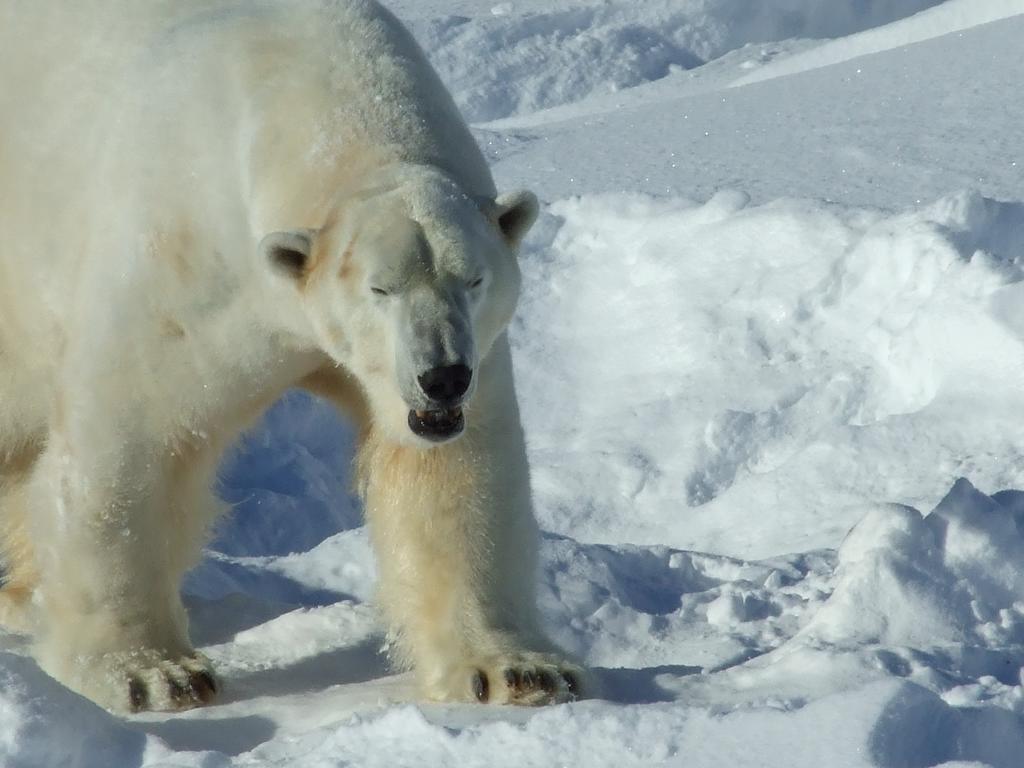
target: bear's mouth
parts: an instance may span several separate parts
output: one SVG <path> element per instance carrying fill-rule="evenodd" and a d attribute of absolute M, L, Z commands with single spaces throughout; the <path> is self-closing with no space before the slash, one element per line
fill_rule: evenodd
<path fill-rule="evenodd" d="M 464 427 L 464 417 L 461 405 L 450 409 L 430 410 L 410 410 L 408 416 L 408 423 L 411 430 L 418 436 L 434 442 L 440 442 L 453 438 L 462 432 Z"/>

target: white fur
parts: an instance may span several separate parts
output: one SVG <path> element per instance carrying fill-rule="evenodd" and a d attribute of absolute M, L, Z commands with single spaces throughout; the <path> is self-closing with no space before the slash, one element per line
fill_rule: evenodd
<path fill-rule="evenodd" d="M 111 708 L 182 708 L 206 701 L 208 662 L 192 650 L 177 588 L 219 507 L 208 490 L 220 452 L 288 386 L 307 386 L 343 407 L 360 425 L 359 477 L 380 562 L 380 595 L 401 659 L 415 666 L 425 697 L 470 700 L 486 675 L 490 700 L 528 703 L 564 699 L 578 669 L 565 662 L 537 627 L 533 594 L 536 535 L 505 331 L 519 289 L 514 250 L 537 211 L 528 192 L 497 199 L 487 167 L 445 89 L 405 30 L 377 4 L 365 0 L 256 2 L 99 0 L 71 4 L 11 0 L 0 9 L 0 505 L 6 577 L 0 618 L 37 631 L 39 661 L 57 678 Z M 433 447 L 409 431 L 422 366 L 448 364 L 460 356 L 475 370 L 463 437 Z M 386 298 L 370 291 L 377 280 L 394 288 Z M 305 262 L 281 260 L 294 250 Z"/>

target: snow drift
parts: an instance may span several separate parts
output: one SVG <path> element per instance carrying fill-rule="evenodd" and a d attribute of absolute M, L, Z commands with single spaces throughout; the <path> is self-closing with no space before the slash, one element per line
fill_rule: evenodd
<path fill-rule="evenodd" d="M 537 494 L 544 527 L 592 540 L 661 543 L 757 555 L 829 545 L 857 520 L 863 499 L 934 505 L 943 487 L 964 471 L 990 489 L 1021 485 L 1020 428 L 1005 422 L 1006 407 L 1017 400 L 1024 359 L 1019 313 L 1020 259 L 1024 253 L 1024 207 L 963 192 L 911 213 L 893 215 L 807 201 L 781 200 L 751 208 L 741 192 L 721 192 L 704 205 L 638 196 L 597 196 L 564 201 L 551 205 L 546 237 L 551 243 L 526 257 L 526 294 L 514 338 Z M 809 520 L 827 508 L 828 524 Z"/>
<path fill-rule="evenodd" d="M 413 25 L 445 80 L 455 92 L 459 106 L 470 121 L 483 122 L 581 100 L 590 95 L 618 91 L 662 78 L 673 72 L 692 69 L 748 44 L 796 38 L 834 38 L 887 23 L 936 4 L 938 0 L 896 0 L 864 3 L 853 0 L 826 3 L 819 0 L 771 0 L 751 5 L 722 0 L 648 0 L 639 14 L 635 2 L 582 2 L 551 8 L 549 4 L 537 4 L 525 13 L 515 13 L 518 3 L 498 3 L 478 15 L 455 14 L 429 18 Z M 423 11 L 409 6 L 412 18 Z"/>

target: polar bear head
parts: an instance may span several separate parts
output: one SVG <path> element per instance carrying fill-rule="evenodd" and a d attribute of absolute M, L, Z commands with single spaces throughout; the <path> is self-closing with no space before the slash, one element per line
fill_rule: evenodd
<path fill-rule="evenodd" d="M 444 442 L 461 434 L 467 417 L 462 407 L 471 403 L 477 383 L 479 365 L 511 319 L 519 293 L 520 275 L 515 252 L 538 214 L 536 196 L 524 191 L 483 200 L 467 195 L 454 181 L 434 169 L 404 167 L 342 196 L 322 229 L 272 233 L 263 239 L 260 250 L 278 274 L 296 285 L 317 345 L 360 382 L 369 402 L 374 427 L 388 432 L 393 439 L 420 444 Z"/>

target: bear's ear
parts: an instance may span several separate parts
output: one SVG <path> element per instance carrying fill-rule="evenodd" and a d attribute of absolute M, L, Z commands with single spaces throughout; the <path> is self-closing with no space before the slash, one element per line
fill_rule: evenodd
<path fill-rule="evenodd" d="M 259 250 L 261 255 L 276 274 L 297 280 L 305 276 L 308 271 L 312 248 L 313 230 L 299 230 L 275 232 L 267 235 L 259 243 Z"/>
<path fill-rule="evenodd" d="M 495 200 L 495 218 L 498 226 L 508 244 L 513 248 L 517 248 L 537 218 L 539 211 L 539 203 L 537 198 L 532 192 L 525 190 L 515 192 L 502 195 Z"/>

